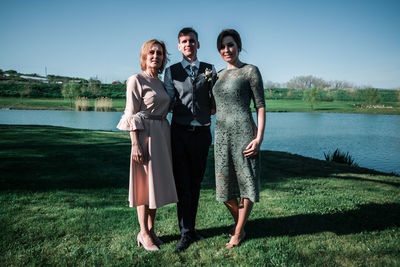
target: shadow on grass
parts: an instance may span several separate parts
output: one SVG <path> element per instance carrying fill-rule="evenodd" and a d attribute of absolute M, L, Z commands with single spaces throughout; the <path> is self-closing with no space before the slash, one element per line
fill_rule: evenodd
<path fill-rule="evenodd" d="M 338 235 L 354 234 L 366 231 L 379 231 L 400 225 L 400 205 L 395 203 L 389 203 L 387 204 L 370 204 L 360 205 L 358 209 L 339 213 L 329 214 L 303 214 L 279 218 L 261 219 L 250 220 L 247 225 L 248 233 L 249 238 L 255 238 L 281 236 L 294 236 L 306 234 L 311 234 L 323 232 L 332 232 Z"/>
<path fill-rule="evenodd" d="M 47 126 L 34 126 L 0 125 L 0 190 L 24 190 L 41 191 L 59 189 L 88 189 L 111 188 L 128 188 L 130 146 L 129 134 L 120 132 L 108 132 L 84 130 Z M 385 184 L 400 187 L 400 181 L 384 181 L 360 178 L 356 174 L 370 174 L 389 175 L 366 169 L 352 167 L 345 165 L 305 157 L 284 152 L 268 151 L 261 151 L 261 188 L 266 188 L 271 184 L 283 182 L 294 179 L 330 178 L 359 180 Z M 203 189 L 215 189 L 214 154 L 212 146 L 209 153 L 206 173 L 202 185 Z"/>
<path fill-rule="evenodd" d="M 128 187 L 130 146 L 129 136 L 122 133 L 113 133 L 46 126 L 16 126 L 0 125 L 0 190 L 22 190 L 43 191 L 57 189 L 88 189 Z"/>
<path fill-rule="evenodd" d="M 372 204 L 360 205 L 358 209 L 349 211 L 331 214 L 303 214 L 277 218 L 266 218 L 249 220 L 246 225 L 247 240 L 259 238 L 288 236 L 295 236 L 313 234 L 324 232 L 331 232 L 340 235 L 356 234 L 367 231 L 380 231 L 394 227 L 400 226 L 400 204 L 391 203 L 389 204 Z M 216 236 L 225 235 L 231 230 L 231 226 L 225 226 L 202 229 L 200 232 L 207 238 L 211 238 Z M 162 237 L 167 242 L 179 239 L 179 235 L 171 235 Z"/>
<path fill-rule="evenodd" d="M 348 166 L 348 165 L 311 158 L 285 152 L 273 151 L 261 151 L 261 188 L 265 188 L 274 183 L 284 182 L 288 180 L 299 179 L 314 179 L 327 178 L 344 179 L 358 181 L 366 181 L 400 187 L 400 179 L 397 181 L 387 181 L 375 179 L 370 179 L 362 177 L 361 175 L 365 175 L 396 176 L 395 174 L 388 174 L 365 168 Z M 213 151 L 213 147 L 210 147 L 209 160 L 207 164 L 207 168 L 204 180 L 202 184 L 202 188 L 212 189 L 215 188 L 215 181 Z"/>

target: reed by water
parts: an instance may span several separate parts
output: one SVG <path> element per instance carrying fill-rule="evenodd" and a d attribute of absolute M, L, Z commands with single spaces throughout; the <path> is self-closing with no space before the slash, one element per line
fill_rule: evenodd
<path fill-rule="evenodd" d="M 75 100 L 75 110 L 80 111 L 86 111 L 90 110 L 90 103 L 88 98 L 86 97 L 77 97 Z"/>
<path fill-rule="evenodd" d="M 112 111 L 113 101 L 111 98 L 103 97 L 99 97 L 101 98 L 97 98 L 94 102 L 94 110 L 97 111 L 107 112 L 108 111 Z"/>

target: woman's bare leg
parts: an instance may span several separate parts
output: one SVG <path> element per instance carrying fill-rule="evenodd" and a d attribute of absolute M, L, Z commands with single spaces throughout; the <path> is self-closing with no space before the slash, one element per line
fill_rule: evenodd
<path fill-rule="evenodd" d="M 148 226 L 150 235 L 153 240 L 153 244 L 156 240 L 154 240 L 158 238 L 156 234 L 155 235 L 154 225 L 156 214 L 157 209 L 149 209 L 148 212 Z M 157 243 L 156 241 L 155 243 Z"/>
<path fill-rule="evenodd" d="M 230 242 L 225 245 L 228 247 L 233 247 L 239 245 L 242 240 L 243 240 L 245 236 L 244 227 L 246 223 L 251 212 L 253 206 L 253 202 L 249 199 L 245 198 L 242 198 L 238 206 L 238 218 L 235 229 L 234 235 L 232 235 Z"/>
<path fill-rule="evenodd" d="M 238 199 L 233 199 L 226 202 L 224 202 L 225 206 L 227 207 L 233 218 L 235 223 L 235 225 L 237 225 L 239 213 L 239 204 L 237 200 Z"/>
<path fill-rule="evenodd" d="M 150 246 L 154 243 L 153 242 L 150 235 L 149 224 L 148 224 L 150 219 L 148 206 L 144 205 L 140 205 L 142 206 L 137 206 L 137 210 L 138 218 L 140 226 L 140 234 L 143 240 L 146 244 L 146 245 Z"/>

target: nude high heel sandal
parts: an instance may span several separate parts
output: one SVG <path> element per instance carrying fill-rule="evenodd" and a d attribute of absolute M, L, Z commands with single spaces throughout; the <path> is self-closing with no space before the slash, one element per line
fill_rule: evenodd
<path fill-rule="evenodd" d="M 144 241 L 143 237 L 141 236 L 140 231 L 137 237 L 137 243 L 138 247 L 143 246 L 143 248 L 147 251 L 155 251 L 160 249 L 154 244 L 150 245 L 147 245 Z"/>

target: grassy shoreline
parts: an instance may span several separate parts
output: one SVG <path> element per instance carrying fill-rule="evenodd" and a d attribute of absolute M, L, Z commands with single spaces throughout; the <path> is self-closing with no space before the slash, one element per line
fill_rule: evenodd
<path fill-rule="evenodd" d="M 342 101 L 320 102 L 316 104 L 314 110 L 311 110 L 308 104 L 301 100 L 276 100 L 266 99 L 266 108 L 267 112 L 320 112 L 343 113 L 379 114 L 387 114 L 400 115 L 400 107 L 398 103 L 393 102 L 383 103 L 386 105 L 392 106 L 392 108 L 361 108 L 356 106 L 359 102 L 347 101 Z M 16 109 L 39 110 L 75 110 L 75 105 L 73 101 L 72 108 L 70 101 L 66 99 L 48 98 L 28 98 L 0 97 L 0 109 Z M 113 111 L 123 111 L 125 107 L 125 99 L 113 99 Z M 90 106 L 93 111 L 94 99 L 90 99 Z"/>
<path fill-rule="evenodd" d="M 232 222 L 224 205 L 215 200 L 213 152 L 211 147 L 205 179 L 202 184 L 197 226 L 206 239 L 195 243 L 185 252 L 178 254 L 174 253 L 174 248 L 179 236 L 175 205 L 168 205 L 159 209 L 157 217 L 157 232 L 166 243 L 157 253 L 148 253 L 136 246 L 135 239 L 139 228 L 135 210 L 127 207 L 130 141 L 127 133 L 119 132 L 95 131 L 46 126 L 0 125 L 0 230 L 0 261 L 4 266 L 41 265 L 103 265 L 124 266 L 128 265 L 225 266 L 240 265 L 297 266 L 321 266 L 400 265 L 400 177 L 362 168 L 356 168 L 281 152 L 262 151 L 262 165 L 260 202 L 255 204 L 253 212 L 246 227 L 247 239 L 240 247 L 230 250 L 224 248 Z"/>

